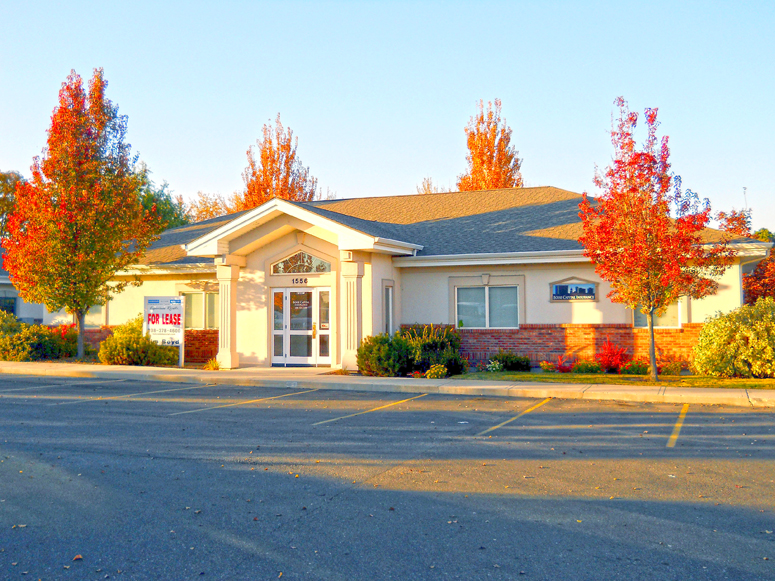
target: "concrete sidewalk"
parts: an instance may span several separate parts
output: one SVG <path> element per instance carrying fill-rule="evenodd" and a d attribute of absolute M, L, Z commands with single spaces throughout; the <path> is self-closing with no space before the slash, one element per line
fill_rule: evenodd
<path fill-rule="evenodd" d="M 51 362 L 0 362 L 0 374 L 154 381 L 299 389 L 319 389 L 406 393 L 427 393 L 481 396 L 609 400 L 633 402 L 710 404 L 762 408 L 775 408 L 775 390 L 760 390 L 709 388 L 679 388 L 664 386 L 647 386 L 524 382 L 445 380 L 330 375 L 330 368 L 267 368 L 249 367 L 226 371 L 207 371 L 186 369 L 147 367 L 113 366 Z"/>

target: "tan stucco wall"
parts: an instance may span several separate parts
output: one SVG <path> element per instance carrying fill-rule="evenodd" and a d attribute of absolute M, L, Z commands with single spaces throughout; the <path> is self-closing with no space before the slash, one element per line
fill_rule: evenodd
<path fill-rule="evenodd" d="M 702 323 L 709 317 L 719 311 L 728 312 L 742 305 L 742 272 L 740 263 L 730 266 L 718 280 L 719 288 L 716 294 L 702 299 L 690 301 L 690 323 Z"/>
<path fill-rule="evenodd" d="M 139 286 L 127 286 L 122 293 L 112 297 L 108 305 L 107 324 L 112 326 L 122 324 L 142 313 L 144 296 L 176 296 L 188 289 L 193 290 L 206 284 L 217 292 L 217 282 L 214 274 L 203 274 L 199 273 L 183 274 L 176 275 L 149 275 L 142 277 L 143 284 Z"/>
<path fill-rule="evenodd" d="M 271 366 L 271 341 L 272 302 L 271 292 L 273 288 L 331 287 L 332 293 L 331 333 L 334 338 L 338 329 L 338 309 L 333 299 L 336 295 L 339 249 L 331 243 L 308 234 L 301 235 L 300 231 L 291 231 L 248 254 L 246 258 L 246 266 L 241 269 L 237 289 L 237 348 L 241 363 L 265 366 Z M 298 251 L 303 250 L 331 262 L 332 273 L 293 275 L 271 275 L 270 265 Z M 338 346 L 334 340 L 331 348 L 332 362 L 338 356 Z M 301 284 L 293 283 L 293 278 L 306 277 L 307 283 Z"/>
<path fill-rule="evenodd" d="M 591 264 L 571 263 L 567 264 L 475 267 L 401 268 L 401 296 L 400 324 L 425 323 L 455 323 L 450 313 L 454 313 L 454 299 L 449 290 L 449 277 L 478 276 L 485 274 L 493 276 L 524 276 L 524 288 L 520 288 L 520 301 L 524 301 L 525 315 L 521 323 L 532 324 L 632 324 L 632 311 L 623 305 L 613 303 L 605 296 L 611 291 L 610 284 L 599 277 Z M 741 305 L 740 266 L 734 265 L 721 276 L 718 294 L 699 300 L 691 300 L 689 308 L 682 308 L 682 323 L 701 322 L 719 310 L 727 312 Z M 593 302 L 550 302 L 550 284 L 572 277 L 598 283 L 598 300 Z"/>
<path fill-rule="evenodd" d="M 524 288 L 520 288 L 520 299 L 525 305 L 523 323 L 543 323 L 548 324 L 571 323 L 631 323 L 631 316 L 624 307 L 610 303 L 604 296 L 610 291 L 610 285 L 595 274 L 593 266 L 582 264 L 540 265 L 468 267 L 402 268 L 402 301 L 401 324 L 424 323 L 442 323 L 451 324 L 455 322 L 449 314 L 454 311 L 454 299 L 449 290 L 449 278 L 488 275 L 495 277 L 506 276 L 524 277 Z M 598 300 L 593 302 L 550 303 L 550 284 L 572 277 L 598 283 Z"/>
<path fill-rule="evenodd" d="M 394 326 L 398 325 L 398 313 L 400 313 L 400 301 L 399 292 L 401 277 L 400 270 L 393 265 L 392 257 L 388 255 L 371 253 L 371 327 L 364 326 L 364 336 L 378 334 L 384 332 L 385 326 L 384 299 L 384 285 L 392 282 L 394 290 L 393 296 L 394 304 Z"/>

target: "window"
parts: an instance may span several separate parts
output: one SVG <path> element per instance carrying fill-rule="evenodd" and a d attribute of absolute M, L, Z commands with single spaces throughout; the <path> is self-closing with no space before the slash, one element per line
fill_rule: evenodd
<path fill-rule="evenodd" d="M 15 314 L 16 299 L 12 297 L 0 297 L 0 310 L 13 315 Z"/>
<path fill-rule="evenodd" d="M 518 286 L 486 286 L 484 287 L 457 287 L 456 294 L 457 319 L 459 327 L 468 328 L 518 328 Z"/>
<path fill-rule="evenodd" d="M 282 274 L 311 273 L 326 273 L 331 272 L 331 264 L 328 262 L 313 256 L 303 251 L 300 251 L 283 260 L 272 265 L 271 270 L 273 275 Z"/>
<path fill-rule="evenodd" d="M 217 292 L 187 292 L 182 294 L 185 298 L 185 319 L 184 323 L 186 329 L 219 329 L 219 296 Z"/>
<path fill-rule="evenodd" d="M 106 306 L 100 305 L 93 305 L 88 311 L 85 315 L 84 319 L 85 323 L 85 327 L 90 328 L 101 327 L 104 323 L 104 319 L 103 314 Z"/>
<path fill-rule="evenodd" d="M 680 327 L 681 311 L 681 300 L 668 306 L 665 312 L 660 316 L 654 316 L 654 327 Z M 634 310 L 633 325 L 637 328 L 648 328 L 648 323 L 647 315 L 642 313 L 639 306 Z"/>
<path fill-rule="evenodd" d="M 107 309 L 107 305 L 92 305 L 85 314 L 84 319 L 84 324 L 85 328 L 98 328 L 107 324 L 105 316 Z M 77 324 L 77 318 L 75 314 L 66 316 L 71 317 L 73 324 Z M 59 313 L 66 313 L 63 308 Z"/>
<path fill-rule="evenodd" d="M 384 332 L 389 335 L 392 335 L 393 329 L 393 286 L 384 286 L 384 301 L 383 305 L 384 319 Z"/>

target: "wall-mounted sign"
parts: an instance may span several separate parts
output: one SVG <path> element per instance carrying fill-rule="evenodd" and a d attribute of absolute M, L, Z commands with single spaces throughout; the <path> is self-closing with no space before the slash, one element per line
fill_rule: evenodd
<path fill-rule="evenodd" d="M 559 282 L 551 285 L 552 293 L 552 301 L 596 301 L 596 283 Z"/>
<path fill-rule="evenodd" d="M 158 344 L 176 347 L 179 349 L 179 366 L 183 367 L 184 359 L 184 345 L 185 297 L 181 296 L 157 297 L 144 297 L 144 315 L 143 332 L 148 334 L 151 340 Z"/>

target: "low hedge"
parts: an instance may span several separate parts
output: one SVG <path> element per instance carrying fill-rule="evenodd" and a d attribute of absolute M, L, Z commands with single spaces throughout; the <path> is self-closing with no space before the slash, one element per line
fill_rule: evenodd
<path fill-rule="evenodd" d="M 531 367 L 529 357 L 519 355 L 506 351 L 500 350 L 497 354 L 489 358 L 489 361 L 496 361 L 500 363 L 504 371 L 530 371 Z"/>
<path fill-rule="evenodd" d="M 7 361 L 33 361 L 73 357 L 77 354 L 77 334 L 72 325 L 64 325 L 53 328 L 37 324 L 31 325 L 20 322 L 14 315 L 0 311 L 0 360 Z"/>
<path fill-rule="evenodd" d="M 142 334 L 143 317 L 139 314 L 137 317 L 113 329 L 113 334 L 102 342 L 98 356 L 101 362 L 108 365 L 165 366 L 178 365 L 179 350 L 174 347 L 158 345 L 147 336 Z"/>
<path fill-rule="evenodd" d="M 378 376 L 403 376 L 413 372 L 424 374 L 434 366 L 444 366 L 448 374 L 460 374 L 468 371 L 468 361 L 460 355 L 460 337 L 455 328 L 429 325 L 425 326 L 416 325 L 400 330 L 393 336 L 382 334 L 365 338 L 357 350 L 356 358 L 359 370 L 363 375 Z M 436 375 L 440 368 L 436 367 Z"/>
<path fill-rule="evenodd" d="M 366 337 L 362 342 L 357 351 L 356 358 L 359 371 L 364 375 L 384 377 L 402 376 L 411 371 L 410 347 L 407 341 L 399 335 L 392 337 L 386 334 Z"/>

